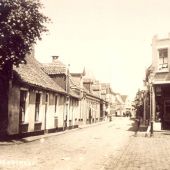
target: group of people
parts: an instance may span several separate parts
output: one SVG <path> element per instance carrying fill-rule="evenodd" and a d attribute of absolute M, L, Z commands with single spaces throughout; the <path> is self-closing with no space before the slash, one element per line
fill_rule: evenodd
<path fill-rule="evenodd" d="M 132 113 L 129 111 L 125 112 L 127 113 L 123 112 L 123 117 L 130 117 L 131 118 L 132 117 Z M 117 112 L 115 112 L 115 115 L 116 117 L 119 116 Z"/>

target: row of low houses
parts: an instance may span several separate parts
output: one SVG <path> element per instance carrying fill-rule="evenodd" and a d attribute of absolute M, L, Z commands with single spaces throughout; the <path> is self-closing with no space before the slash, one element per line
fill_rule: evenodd
<path fill-rule="evenodd" d="M 53 56 L 51 63 L 41 64 L 34 57 L 34 52 L 30 55 L 26 56 L 26 64 L 22 64 L 18 67 L 13 67 L 13 78 L 7 83 L 5 75 L 1 70 L 0 75 L 0 136 L 8 135 L 13 136 L 24 136 L 42 134 L 45 132 L 54 132 L 78 127 L 79 125 L 98 122 L 104 120 L 108 116 L 115 114 L 116 111 L 119 111 L 121 115 L 125 106 L 124 102 L 117 102 L 117 96 L 122 96 L 113 92 L 109 84 L 101 83 L 86 76 L 85 72 L 81 73 L 70 73 L 68 69 L 58 58 L 58 56 Z"/>
<path fill-rule="evenodd" d="M 144 89 L 139 92 L 138 93 L 138 99 L 142 99 L 140 103 L 143 103 L 143 117 L 144 121 L 148 122 L 149 120 L 151 127 L 151 133 L 155 130 L 168 129 L 170 129 L 170 33 L 169 36 L 165 38 L 159 38 L 158 36 L 154 36 L 152 40 L 152 62 L 151 64 L 146 71 L 146 76 L 144 82 Z"/>

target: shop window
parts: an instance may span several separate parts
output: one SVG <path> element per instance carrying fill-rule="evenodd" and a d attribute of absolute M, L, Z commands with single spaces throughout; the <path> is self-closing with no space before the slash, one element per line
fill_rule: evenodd
<path fill-rule="evenodd" d="M 39 120 L 40 104 L 41 93 L 40 95 L 40 93 L 36 93 L 36 97 L 35 106 L 35 121 L 38 122 Z"/>
<path fill-rule="evenodd" d="M 160 49 L 158 50 L 159 54 L 159 70 L 167 70 L 168 68 L 168 49 L 166 48 L 162 48 L 164 49 Z"/>

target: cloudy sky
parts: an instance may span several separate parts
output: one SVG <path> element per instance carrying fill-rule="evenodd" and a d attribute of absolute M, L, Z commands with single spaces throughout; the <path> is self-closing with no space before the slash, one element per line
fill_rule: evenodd
<path fill-rule="evenodd" d="M 70 68 L 71 72 L 81 72 L 85 66 L 86 70 L 98 80 L 102 82 L 110 83 L 114 91 L 126 94 L 133 98 L 136 92 L 142 85 L 146 68 L 151 64 L 151 59 L 152 51 L 151 47 L 152 37 L 156 34 L 167 37 L 170 30 L 170 0 L 47 0 L 41 0 L 44 5 L 44 14 L 51 18 L 52 23 L 48 25 L 49 31 L 47 35 L 44 35 L 42 41 L 37 42 L 35 49 L 36 58 L 41 62 L 51 62 L 51 55 L 58 55 L 60 60 L 67 65 L 70 64 Z"/>

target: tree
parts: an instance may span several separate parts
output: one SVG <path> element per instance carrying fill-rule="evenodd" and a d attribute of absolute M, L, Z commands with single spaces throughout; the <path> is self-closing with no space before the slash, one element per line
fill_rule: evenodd
<path fill-rule="evenodd" d="M 0 137 L 7 133 L 8 119 L 8 114 L 12 108 L 9 108 L 10 90 L 12 87 L 12 66 L 17 65 L 24 62 L 25 64 L 25 55 L 31 53 L 33 45 L 35 44 L 37 39 L 41 39 L 41 34 L 47 31 L 45 24 L 49 21 L 48 17 L 44 16 L 39 10 L 43 7 L 39 0 L 0 0 L 0 126 Z"/>
<path fill-rule="evenodd" d="M 1 0 L 0 3 L 0 65 L 3 69 L 6 65 L 10 65 L 12 64 L 17 65 L 26 61 L 24 59 L 26 55 L 26 54 L 30 53 L 32 49 L 33 44 L 35 44 L 37 39 L 41 39 L 41 35 L 42 33 L 47 31 L 47 29 L 45 25 L 45 23 L 49 21 L 48 17 L 44 16 L 39 10 L 43 7 L 39 0 Z"/>

